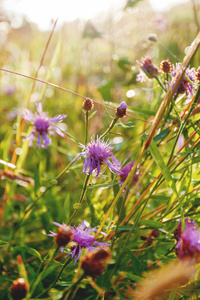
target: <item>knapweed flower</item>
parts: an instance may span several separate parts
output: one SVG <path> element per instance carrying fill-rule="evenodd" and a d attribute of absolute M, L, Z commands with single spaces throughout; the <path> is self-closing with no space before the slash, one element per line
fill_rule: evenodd
<path fill-rule="evenodd" d="M 97 229 L 95 228 L 90 228 L 88 223 L 84 220 L 83 222 L 76 227 L 71 227 L 72 235 L 71 242 L 75 243 L 74 244 L 71 248 L 71 252 L 68 254 L 73 258 L 75 263 L 79 258 L 81 254 L 82 249 L 87 249 L 85 250 L 90 251 L 97 248 L 94 246 L 101 247 L 108 246 L 111 244 L 104 242 L 97 242 L 95 239 L 95 235 L 91 233 L 93 233 L 97 231 Z M 66 228 L 67 225 L 63 223 L 64 224 L 60 224 L 56 222 L 52 222 L 54 224 L 60 228 Z M 51 231 L 51 234 L 47 234 L 50 236 L 57 236 L 57 234 Z M 103 235 L 107 235 L 105 233 L 101 232 L 99 232 Z M 62 246 L 61 252 L 63 251 L 63 247 Z"/>
<path fill-rule="evenodd" d="M 151 79 L 157 77 L 159 73 L 159 71 L 157 67 L 153 65 L 151 59 L 148 57 L 144 57 L 146 58 L 143 58 L 139 61 L 137 61 L 140 67 L 140 72 L 137 76 L 136 81 L 138 81 L 142 82 L 146 81 L 146 77 L 147 78 Z"/>
<path fill-rule="evenodd" d="M 187 258 L 191 258 L 196 257 L 197 259 L 200 254 L 200 232 L 197 225 L 194 220 L 190 219 L 186 218 L 188 219 L 185 219 L 185 227 L 183 231 L 182 229 L 181 220 L 174 233 L 175 239 L 176 237 L 177 243 L 175 249 L 176 255 L 180 258 L 182 259 Z"/>
<path fill-rule="evenodd" d="M 14 300 L 17 300 L 25 298 L 26 295 L 29 288 L 29 285 L 27 281 L 23 278 L 19 278 L 14 281 L 13 281 L 12 285 L 10 289 L 11 294 Z"/>
<path fill-rule="evenodd" d="M 128 163 L 122 168 L 121 168 L 119 176 L 120 185 L 122 185 L 124 181 L 125 181 L 129 174 L 132 168 L 135 163 L 135 160 L 132 161 Z M 138 180 L 139 170 L 137 167 L 137 169 L 134 176 L 132 184 L 136 183 Z"/>
<path fill-rule="evenodd" d="M 168 73 L 172 71 L 172 66 L 171 62 L 168 61 L 168 60 L 165 60 L 161 61 L 160 65 L 160 69 L 162 72 L 167 74 Z"/>
<path fill-rule="evenodd" d="M 48 234 L 48 236 L 52 236 L 54 237 L 54 241 L 57 246 L 61 247 L 61 251 L 62 253 L 64 248 L 72 239 L 72 230 L 70 226 L 66 226 L 64 223 L 64 225 L 60 225 L 59 223 L 54 222 L 55 225 L 59 226 L 57 233 L 55 233 L 51 231 L 51 234 Z"/>
<path fill-rule="evenodd" d="M 24 140 L 29 139 L 29 146 L 32 146 L 33 141 L 36 136 L 37 136 L 37 143 L 36 147 L 40 147 L 47 148 L 48 145 L 51 144 L 51 135 L 55 135 L 56 132 L 59 136 L 64 136 L 64 135 L 60 129 L 56 126 L 56 123 L 60 122 L 67 116 L 64 114 L 58 115 L 52 118 L 48 116 L 47 112 L 43 112 L 42 105 L 41 103 L 36 103 L 36 105 L 38 113 L 33 114 L 30 110 L 26 109 L 24 113 L 23 118 L 27 121 L 32 123 L 33 125 L 33 129 L 30 135 L 25 138 Z"/>
<path fill-rule="evenodd" d="M 126 115 L 127 105 L 125 101 L 121 102 L 119 107 L 117 107 L 116 112 L 115 110 L 116 115 L 118 118 L 122 118 Z"/>
<path fill-rule="evenodd" d="M 179 85 L 177 89 L 176 90 L 174 95 L 178 95 L 181 94 L 186 93 L 186 97 L 189 98 L 191 97 L 193 91 L 195 90 L 192 83 L 190 83 L 195 81 L 195 68 L 191 68 L 190 70 L 189 66 L 185 71 L 185 75 L 189 78 L 190 82 L 184 75 L 182 79 L 182 80 Z M 172 81 L 173 79 L 179 71 L 181 67 L 181 63 L 176 63 L 176 66 L 173 65 L 173 70 L 171 74 L 172 76 Z M 169 84 L 171 83 L 170 81 Z"/>
<path fill-rule="evenodd" d="M 86 98 L 83 102 L 82 105 L 84 110 L 87 111 L 91 110 L 92 109 L 94 105 L 93 106 L 93 102 L 90 98 Z"/>
<path fill-rule="evenodd" d="M 82 156 L 86 158 L 84 162 L 83 171 L 86 174 L 91 174 L 95 169 L 97 172 L 96 178 L 99 175 L 101 167 L 103 164 L 107 164 L 111 172 L 115 172 L 119 174 L 120 173 L 116 166 L 108 159 L 110 159 L 114 157 L 112 153 L 113 147 L 108 143 L 98 137 L 97 137 L 96 141 L 95 138 L 91 138 L 91 142 L 90 142 L 85 146 L 81 144 L 80 147 L 83 148 L 83 152 L 79 153 L 78 158 Z"/>

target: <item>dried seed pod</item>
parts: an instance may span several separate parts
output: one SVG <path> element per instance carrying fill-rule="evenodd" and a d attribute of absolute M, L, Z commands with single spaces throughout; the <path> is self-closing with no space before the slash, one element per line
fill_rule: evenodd
<path fill-rule="evenodd" d="M 108 247 L 104 247 L 102 248 L 98 248 L 92 251 L 88 252 L 87 252 L 85 256 L 81 258 L 81 267 L 87 276 L 88 275 L 89 275 L 93 277 L 96 277 L 102 274 L 104 270 L 106 265 L 109 261 L 111 257 L 111 252 L 109 248 Z"/>
<path fill-rule="evenodd" d="M 196 79 L 200 85 L 200 67 L 198 67 L 196 74 L 195 73 Z"/>
<path fill-rule="evenodd" d="M 121 102 L 119 107 L 117 108 L 115 112 L 116 112 L 116 117 L 121 118 L 123 118 L 126 114 L 127 105 L 125 101 Z"/>
<path fill-rule="evenodd" d="M 160 70 L 165 73 L 168 73 L 172 71 L 172 67 L 171 63 L 167 60 L 163 60 L 162 62 L 161 60 L 160 66 Z"/>
<path fill-rule="evenodd" d="M 64 227 L 59 227 L 57 233 L 54 237 L 54 241 L 57 246 L 62 247 L 63 247 L 71 241 L 72 237 L 72 231 L 70 227 L 68 226 L 62 226 Z"/>
<path fill-rule="evenodd" d="M 24 278 L 19 278 L 14 281 L 13 281 L 12 285 L 10 289 L 11 294 L 14 300 L 23 299 L 26 295 L 27 292 L 29 288 L 29 286 L 27 282 Z"/>
<path fill-rule="evenodd" d="M 83 105 L 82 103 L 83 107 L 83 109 L 87 111 L 91 110 L 93 107 L 93 101 L 91 99 L 87 98 L 83 101 Z"/>

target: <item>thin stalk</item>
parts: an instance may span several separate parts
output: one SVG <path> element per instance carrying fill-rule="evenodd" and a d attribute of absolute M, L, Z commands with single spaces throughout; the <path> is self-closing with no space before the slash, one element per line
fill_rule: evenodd
<path fill-rule="evenodd" d="M 84 272 L 81 277 L 74 283 L 69 287 L 67 287 L 64 291 L 64 293 L 67 293 L 64 299 L 65 300 L 67 300 L 69 297 L 71 293 L 71 289 L 73 291 L 74 288 L 76 288 L 80 281 L 81 283 L 82 280 L 85 276 Z M 64 297 L 64 294 L 63 295 Z"/>
<path fill-rule="evenodd" d="M 34 282 L 31 289 L 30 290 L 26 297 L 26 299 L 30 299 L 34 292 L 36 288 L 42 279 L 42 277 L 45 273 L 47 269 L 52 261 L 56 253 L 59 249 L 59 247 L 55 247 L 57 248 L 55 249 L 50 257 L 50 259 L 46 265 L 45 266 L 43 270 L 38 276 L 36 280 Z"/>
<path fill-rule="evenodd" d="M 78 203 L 75 204 L 79 207 L 75 208 L 75 209 L 69 221 L 68 220 L 68 224 L 70 224 L 78 211 L 81 206 L 82 203 L 86 192 L 87 191 L 87 187 L 90 176 L 90 174 L 87 174 L 85 178 L 84 184 L 82 190 Z"/>
<path fill-rule="evenodd" d="M 114 126 L 118 120 L 118 117 L 117 117 L 113 119 L 112 119 L 111 123 L 107 130 L 100 136 L 101 139 L 105 137 L 111 130 Z"/>
<path fill-rule="evenodd" d="M 56 278 L 50 286 L 47 287 L 49 288 L 47 288 L 38 295 L 37 296 L 38 299 L 40 297 L 49 291 L 50 289 L 54 287 L 59 278 L 66 267 L 71 261 L 71 258 L 69 258 L 62 267 Z"/>
<path fill-rule="evenodd" d="M 88 119 L 89 113 L 86 109 L 85 114 L 85 146 L 87 144 L 88 140 Z"/>

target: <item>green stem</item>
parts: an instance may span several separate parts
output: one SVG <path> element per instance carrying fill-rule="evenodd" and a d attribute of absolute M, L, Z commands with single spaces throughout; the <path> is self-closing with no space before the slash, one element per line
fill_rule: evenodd
<path fill-rule="evenodd" d="M 101 139 L 105 137 L 111 130 L 114 126 L 118 120 L 118 117 L 114 117 L 116 118 L 112 119 L 111 123 L 107 130 L 100 136 Z"/>
<path fill-rule="evenodd" d="M 83 201 L 85 194 L 87 190 L 87 186 L 90 176 L 90 174 L 87 174 L 85 178 L 84 184 L 83 187 L 78 203 L 74 204 L 77 205 L 77 209 L 76 207 L 68 223 L 69 224 L 70 224 L 78 211 Z"/>
<path fill-rule="evenodd" d="M 79 283 L 79 281 L 80 283 L 85 276 L 85 273 L 83 273 L 81 277 L 69 287 L 67 287 L 64 291 L 63 296 L 64 298 L 64 295 L 68 293 L 72 290 L 73 292 L 73 290 Z M 69 298 L 70 294 L 66 297 L 65 296 L 65 300 Z"/>
<path fill-rule="evenodd" d="M 71 261 L 71 256 L 65 263 L 62 267 L 59 273 L 53 283 L 47 288 L 38 295 L 37 296 L 38 299 L 40 297 L 49 291 L 50 289 L 54 287 L 59 278 L 66 267 Z"/>
<path fill-rule="evenodd" d="M 89 114 L 87 110 L 85 112 L 85 146 L 87 144 L 88 140 L 88 118 Z"/>
<path fill-rule="evenodd" d="M 46 271 L 53 259 L 56 253 L 59 249 L 59 247 L 55 247 L 57 248 L 52 252 L 52 255 L 51 255 L 49 260 L 45 266 L 43 270 L 38 276 L 36 280 L 36 282 L 35 280 L 32 286 L 32 288 L 30 288 L 30 290 L 26 297 L 26 299 L 30 299 L 39 283 L 40 283 L 42 278 Z"/>
<path fill-rule="evenodd" d="M 165 87 L 158 77 L 156 75 L 155 78 L 156 79 L 158 83 L 165 92 L 167 92 L 166 88 Z"/>

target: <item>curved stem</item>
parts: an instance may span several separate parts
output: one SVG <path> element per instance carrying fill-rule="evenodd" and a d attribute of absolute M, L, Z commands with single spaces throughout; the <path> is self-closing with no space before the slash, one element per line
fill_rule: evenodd
<path fill-rule="evenodd" d="M 85 146 L 87 144 L 88 140 L 88 119 L 89 115 L 87 109 L 85 112 Z"/>
<path fill-rule="evenodd" d="M 104 138 L 111 130 L 114 126 L 118 120 L 118 117 L 117 117 L 113 119 L 112 119 L 111 123 L 107 130 L 100 136 L 100 139 Z"/>

